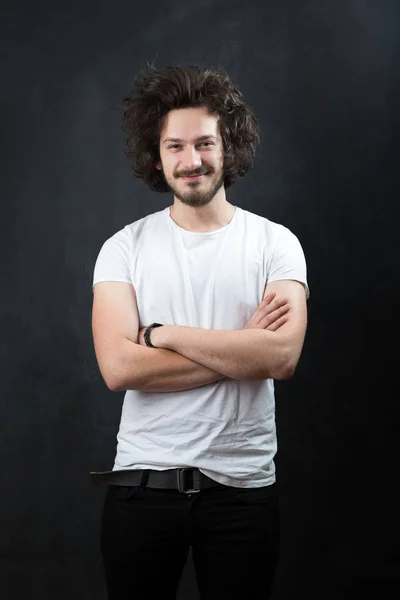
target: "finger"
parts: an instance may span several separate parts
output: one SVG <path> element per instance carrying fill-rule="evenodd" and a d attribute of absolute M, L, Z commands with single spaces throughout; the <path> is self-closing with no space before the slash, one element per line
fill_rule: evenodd
<path fill-rule="evenodd" d="M 262 319 L 262 312 L 264 308 L 270 305 L 276 295 L 276 292 L 270 292 L 261 302 L 257 307 L 253 314 L 252 319 L 256 317 L 257 323 L 261 317 Z"/>
<path fill-rule="evenodd" d="M 288 299 L 284 297 L 284 298 L 275 299 L 274 301 L 267 305 L 263 307 L 263 314 L 265 315 L 269 314 L 279 308 L 288 304 Z"/>
<path fill-rule="evenodd" d="M 273 301 L 274 297 L 276 296 L 276 292 L 272 292 L 265 297 L 265 299 L 258 306 L 252 316 L 251 321 L 254 321 L 253 325 L 257 327 L 260 326 L 260 321 L 266 316 L 282 306 L 287 305 L 288 299 L 284 297 Z M 262 325 L 263 329 L 266 326 Z"/>
<path fill-rule="evenodd" d="M 290 307 L 287 303 L 286 305 L 281 306 L 263 317 L 262 319 L 266 319 L 267 322 L 268 320 L 268 324 L 272 324 L 275 320 L 283 315 L 289 311 Z"/>
<path fill-rule="evenodd" d="M 276 292 L 271 292 L 262 300 L 261 305 L 268 304 L 275 298 L 276 294 Z"/>
<path fill-rule="evenodd" d="M 261 319 L 260 318 L 260 323 L 263 328 L 266 328 L 273 323 L 279 318 L 288 312 L 290 308 L 288 304 L 285 305 L 280 307 L 265 316 Z"/>
<path fill-rule="evenodd" d="M 284 315 L 278 319 L 273 323 L 266 328 L 269 331 L 274 331 L 278 330 L 281 326 L 287 322 L 288 318 L 286 315 Z"/>

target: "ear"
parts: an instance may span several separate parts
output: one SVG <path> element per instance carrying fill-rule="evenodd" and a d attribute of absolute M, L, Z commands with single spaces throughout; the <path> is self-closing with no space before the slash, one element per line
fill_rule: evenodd
<path fill-rule="evenodd" d="M 156 168 L 159 170 L 161 170 L 162 167 L 161 162 L 157 162 L 156 164 Z"/>

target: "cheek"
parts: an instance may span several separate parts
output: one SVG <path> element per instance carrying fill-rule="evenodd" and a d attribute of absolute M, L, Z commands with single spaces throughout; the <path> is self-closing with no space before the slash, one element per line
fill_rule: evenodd
<path fill-rule="evenodd" d="M 220 169 L 223 165 L 223 155 L 221 151 L 216 155 L 214 157 L 214 162 Z"/>
<path fill-rule="evenodd" d="M 213 166 L 215 171 L 221 171 L 223 168 L 223 158 L 221 157 L 217 157 L 213 162 Z"/>
<path fill-rule="evenodd" d="M 223 157 L 220 155 L 215 155 L 215 154 L 211 156 L 204 156 L 203 161 L 203 163 L 208 165 L 212 167 L 214 171 L 220 170 L 222 168 L 223 162 Z"/>
<path fill-rule="evenodd" d="M 161 165 L 162 170 L 165 176 L 168 176 L 172 174 L 174 169 L 166 160 L 163 160 L 162 164 Z"/>

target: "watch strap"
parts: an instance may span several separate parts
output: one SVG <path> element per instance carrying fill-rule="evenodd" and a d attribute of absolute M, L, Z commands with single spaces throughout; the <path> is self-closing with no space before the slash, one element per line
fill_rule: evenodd
<path fill-rule="evenodd" d="M 156 348 L 151 342 L 150 339 L 150 334 L 153 328 L 164 326 L 162 324 L 158 323 L 152 323 L 151 325 L 147 327 L 144 333 L 144 340 L 147 346 L 149 347 Z"/>

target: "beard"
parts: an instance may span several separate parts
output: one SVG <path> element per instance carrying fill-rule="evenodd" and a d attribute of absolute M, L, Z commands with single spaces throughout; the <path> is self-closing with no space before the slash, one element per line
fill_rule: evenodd
<path fill-rule="evenodd" d="M 183 203 L 192 207 L 199 207 L 204 206 L 211 202 L 220 188 L 224 185 L 224 175 L 222 172 L 218 178 L 213 177 L 213 173 L 205 176 L 210 178 L 210 181 L 205 181 L 189 183 L 187 181 L 187 190 L 183 191 L 173 184 L 173 182 L 166 179 L 164 174 L 164 178 L 171 192 Z M 194 172 L 191 174 L 194 175 L 198 173 Z M 174 181 L 178 177 L 174 176 Z M 200 170 L 198 174 L 203 173 Z"/>

